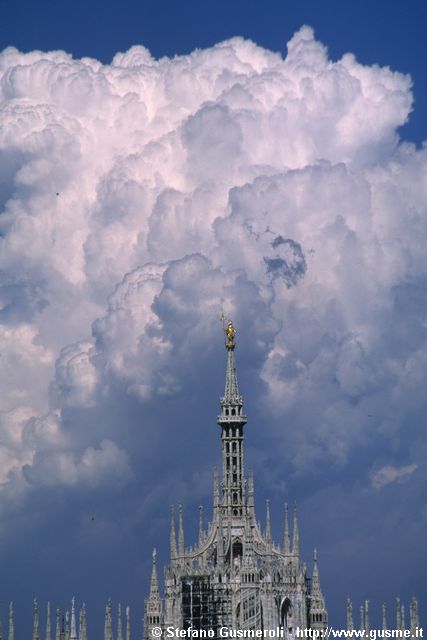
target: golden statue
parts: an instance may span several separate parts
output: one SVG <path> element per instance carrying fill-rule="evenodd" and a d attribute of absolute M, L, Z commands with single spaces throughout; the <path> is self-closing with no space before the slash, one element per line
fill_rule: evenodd
<path fill-rule="evenodd" d="M 227 348 L 234 348 L 235 344 L 234 340 L 235 338 L 236 331 L 234 326 L 232 322 L 230 321 L 229 321 L 226 326 L 225 333 L 227 338 L 226 345 Z"/>

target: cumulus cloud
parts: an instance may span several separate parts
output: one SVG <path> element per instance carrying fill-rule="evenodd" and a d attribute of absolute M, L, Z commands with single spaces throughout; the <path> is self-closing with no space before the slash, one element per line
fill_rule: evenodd
<path fill-rule="evenodd" d="M 238 37 L 184 57 L 155 60 L 143 46 L 116 55 L 109 66 L 87 58 L 78 61 L 63 52 L 21 52 L 9 47 L 0 56 L 2 118 L 0 179 L 2 184 L 0 227 L 2 377 L 7 381 L 3 410 L 19 422 L 11 445 L 9 427 L 5 427 L 4 469 L 20 470 L 32 484 L 102 482 L 107 459 L 123 478 L 129 472 L 122 427 L 107 416 L 109 398 L 118 393 L 124 409 L 128 398 L 138 398 L 143 434 L 147 431 L 144 409 L 153 399 L 184 394 L 206 368 L 206 344 L 214 340 L 221 309 L 234 318 L 247 343 L 242 341 L 254 386 L 264 383 L 260 399 L 269 415 L 269 432 L 299 473 L 306 473 L 321 458 L 345 466 L 354 447 L 363 446 L 370 434 L 383 434 L 398 442 L 410 412 L 424 410 L 426 339 L 426 152 L 399 141 L 398 128 L 406 122 L 412 106 L 411 78 L 386 68 L 362 65 L 350 54 L 334 62 L 308 26 L 291 39 L 285 59 Z M 35 438 L 47 416 L 55 416 L 55 438 L 47 427 Z M 283 446 L 283 415 L 290 426 Z"/>
<path fill-rule="evenodd" d="M 116 485 L 128 479 L 131 475 L 128 458 L 125 452 L 118 447 L 115 443 L 109 440 L 102 440 L 98 448 L 89 447 L 82 452 L 81 456 L 77 457 L 69 451 L 54 451 L 37 453 L 31 465 L 24 466 L 24 475 L 30 484 L 45 486 L 57 486 L 63 485 L 70 486 L 79 485 L 83 486 Z"/>
<path fill-rule="evenodd" d="M 385 466 L 371 474 L 371 480 L 372 486 L 376 489 L 380 489 L 394 482 L 403 482 L 409 479 L 418 466 L 417 464 L 408 465 L 399 467 L 391 466 Z"/>

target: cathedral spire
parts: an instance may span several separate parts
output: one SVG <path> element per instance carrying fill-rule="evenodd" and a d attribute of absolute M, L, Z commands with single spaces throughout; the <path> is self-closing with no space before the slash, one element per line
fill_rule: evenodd
<path fill-rule="evenodd" d="M 151 640 L 155 634 L 155 629 L 158 627 L 162 627 L 163 621 L 163 607 L 162 600 L 160 597 L 157 570 L 157 556 L 156 549 L 153 549 L 152 558 L 152 570 L 149 596 L 145 604 L 144 627 L 144 631 L 145 637 Z"/>
<path fill-rule="evenodd" d="M 76 620 L 75 609 L 75 598 L 74 595 L 72 599 L 71 618 L 70 639 L 71 640 L 77 640 Z"/>
<path fill-rule="evenodd" d="M 266 527 L 265 534 L 266 542 L 271 545 L 272 539 L 271 530 L 270 509 L 270 501 L 268 498 L 266 501 Z"/>
<path fill-rule="evenodd" d="M 317 560 L 317 552 L 314 548 L 313 559 L 313 565 L 311 593 L 311 624 L 314 629 L 324 629 L 327 624 L 327 612 L 325 607 L 325 603 L 321 589 L 319 572 Z M 349 624 L 348 615 L 348 608 L 347 611 L 347 625 Z"/>
<path fill-rule="evenodd" d="M 86 609 L 84 601 L 80 612 L 80 625 L 79 640 L 87 640 L 87 630 L 86 613 Z"/>
<path fill-rule="evenodd" d="M 402 626 L 402 619 L 401 615 L 402 611 L 401 606 L 401 602 L 399 597 L 397 597 L 396 600 L 396 628 L 397 630 L 401 630 Z"/>
<path fill-rule="evenodd" d="M 232 322 L 230 320 L 225 328 L 227 357 L 226 374 L 224 395 L 220 398 L 221 412 L 216 420 L 221 428 L 222 454 L 222 492 L 222 510 L 229 517 L 240 517 L 246 512 L 246 501 L 243 462 L 243 428 L 247 420 L 243 413 L 243 398 L 239 393 L 234 356 L 236 331 Z"/>
<path fill-rule="evenodd" d="M 384 602 L 382 605 L 382 630 L 385 631 L 387 630 L 387 626 L 386 611 L 386 605 Z"/>
<path fill-rule="evenodd" d="M 119 602 L 118 606 L 118 610 L 117 629 L 117 640 L 123 640 L 122 623 L 122 618 L 121 605 Z"/>
<path fill-rule="evenodd" d="M 157 557 L 157 552 L 154 547 L 152 554 L 152 568 L 150 588 L 150 592 L 149 599 L 159 598 L 159 594 L 158 581 L 156 561 Z"/>
<path fill-rule="evenodd" d="M 130 640 L 131 631 L 130 628 L 130 608 L 128 605 L 126 608 L 126 640 Z"/>
<path fill-rule="evenodd" d="M 56 621 L 55 636 L 55 640 L 60 640 L 61 634 L 61 615 L 60 610 L 58 607 L 56 610 Z"/>
<path fill-rule="evenodd" d="M 235 334 L 236 332 L 232 322 L 229 321 L 225 330 L 226 338 L 227 360 L 225 388 L 223 400 L 229 404 L 238 404 L 241 397 L 240 398 L 238 387 L 234 358 L 235 340 Z"/>
<path fill-rule="evenodd" d="M 9 610 L 8 631 L 8 640 L 14 640 L 14 615 L 13 604 L 14 603 L 10 602 L 9 606 Z"/>
<path fill-rule="evenodd" d="M 411 636 L 414 637 L 416 636 L 419 625 L 418 602 L 416 598 L 412 597 L 410 608 L 410 626 Z"/>
<path fill-rule="evenodd" d="M 171 511 L 170 534 L 170 552 L 171 560 L 175 559 L 177 555 L 176 537 L 175 526 L 175 509 L 173 504 L 171 507 Z"/>
<path fill-rule="evenodd" d="M 33 602 L 34 607 L 34 611 L 33 632 L 33 640 L 40 640 L 39 618 L 38 602 L 36 597 Z"/>
<path fill-rule="evenodd" d="M 65 614 L 65 640 L 70 640 L 70 614 L 68 610 L 67 610 Z"/>
<path fill-rule="evenodd" d="M 284 533 L 284 551 L 285 555 L 289 555 L 290 553 L 290 538 L 289 531 L 288 510 L 288 505 L 289 504 L 285 503 L 285 512 Z"/>
<path fill-rule="evenodd" d="M 223 520 L 221 511 L 219 512 L 218 523 L 217 548 L 218 565 L 219 563 L 220 567 L 223 563 L 224 555 L 224 544 L 223 540 L 224 536 L 223 529 Z"/>
<path fill-rule="evenodd" d="M 204 539 L 203 520 L 203 507 L 201 504 L 199 507 L 199 541 L 198 539 L 199 546 L 202 545 Z"/>
<path fill-rule="evenodd" d="M 299 556 L 299 533 L 298 522 L 297 505 L 295 502 L 294 507 L 294 513 L 293 534 L 292 554 L 297 557 Z"/>
<path fill-rule="evenodd" d="M 370 629 L 369 614 L 369 601 L 367 600 L 365 600 L 365 630 L 367 637 L 369 634 Z"/>
<path fill-rule="evenodd" d="M 253 516 L 255 515 L 254 510 L 254 483 L 253 472 L 251 471 L 249 475 L 248 484 L 248 511 L 249 515 Z"/>
<path fill-rule="evenodd" d="M 219 490 L 218 473 L 216 468 L 214 469 L 213 484 L 213 504 L 214 520 L 216 520 L 218 516 L 219 504 L 220 504 L 219 497 Z"/>
<path fill-rule="evenodd" d="M 314 549 L 313 558 L 313 562 L 312 585 L 312 594 L 316 595 L 320 594 L 320 579 L 317 561 L 317 551 L 318 550 Z"/>
<path fill-rule="evenodd" d="M 111 599 L 109 599 L 107 604 L 106 607 L 105 617 L 104 632 L 104 640 L 113 640 L 112 616 L 111 607 Z"/>
<path fill-rule="evenodd" d="M 50 602 L 47 603 L 46 623 L 46 640 L 51 640 L 51 611 Z"/>
<path fill-rule="evenodd" d="M 349 631 L 353 631 L 354 627 L 353 619 L 352 606 L 352 602 L 350 598 L 351 597 L 347 597 L 347 630 Z"/>
<path fill-rule="evenodd" d="M 184 556 L 185 551 L 184 542 L 183 516 L 182 511 L 183 511 L 182 506 L 182 504 L 179 504 L 179 518 L 178 545 L 178 553 L 180 557 Z"/>

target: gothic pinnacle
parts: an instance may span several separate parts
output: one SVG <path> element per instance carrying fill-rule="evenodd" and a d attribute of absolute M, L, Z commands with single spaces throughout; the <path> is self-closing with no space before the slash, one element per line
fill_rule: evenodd
<path fill-rule="evenodd" d="M 365 627 L 366 635 L 369 635 L 370 626 L 369 617 L 369 601 L 367 600 L 365 600 Z"/>
<path fill-rule="evenodd" d="M 317 596 L 321 595 L 320 592 L 320 580 L 318 567 L 317 560 L 317 551 L 318 550 L 314 549 L 313 558 L 313 562 L 312 585 L 312 593 L 316 595 Z"/>
<path fill-rule="evenodd" d="M 109 599 L 107 604 L 106 607 L 105 615 L 104 634 L 104 640 L 113 640 L 112 616 L 111 611 L 111 599 Z"/>
<path fill-rule="evenodd" d="M 81 625 L 80 627 L 79 640 L 87 640 L 87 630 L 86 613 L 86 609 L 84 601 L 80 612 Z"/>
<path fill-rule="evenodd" d="M 171 560 L 175 559 L 177 555 L 176 537 L 175 526 L 175 514 L 174 507 L 172 504 L 171 508 L 171 512 L 170 535 L 170 552 Z"/>
<path fill-rule="evenodd" d="M 218 472 L 216 468 L 214 469 L 213 484 L 213 500 L 214 518 L 215 520 L 218 516 L 219 506 L 219 493 Z"/>
<path fill-rule="evenodd" d="M 70 640 L 70 614 L 68 610 L 67 610 L 65 614 L 65 640 Z"/>
<path fill-rule="evenodd" d="M 402 621 L 401 612 L 402 614 L 401 606 L 401 602 L 399 597 L 397 597 L 396 600 L 396 629 L 400 630 L 402 627 Z"/>
<path fill-rule="evenodd" d="M 418 603 L 417 599 L 414 597 L 412 597 L 410 608 L 410 625 L 411 634 L 414 638 L 418 630 L 417 629 L 419 626 Z"/>
<path fill-rule="evenodd" d="M 51 613 L 50 602 L 47 603 L 46 623 L 46 640 L 51 640 Z"/>
<path fill-rule="evenodd" d="M 39 619 L 38 603 L 37 598 L 34 598 L 33 604 L 34 606 L 34 612 L 33 633 L 33 640 L 40 640 Z"/>
<path fill-rule="evenodd" d="M 347 630 L 349 631 L 353 631 L 354 627 L 353 620 L 352 607 L 352 603 L 350 597 L 347 597 Z"/>
<path fill-rule="evenodd" d="M 118 607 L 118 611 L 117 630 L 117 640 L 123 640 L 122 623 L 122 621 L 121 604 L 119 602 Z"/>
<path fill-rule="evenodd" d="M 299 535 L 298 522 L 297 505 L 295 502 L 294 507 L 294 513 L 293 534 L 292 554 L 297 557 L 299 556 Z"/>
<path fill-rule="evenodd" d="M 254 483 L 253 472 L 251 471 L 249 475 L 248 484 L 248 510 L 250 515 L 254 516 Z"/>
<path fill-rule="evenodd" d="M 9 611 L 8 632 L 8 640 L 14 640 L 14 617 L 13 602 L 10 602 L 9 607 Z"/>
<path fill-rule="evenodd" d="M 288 505 L 289 504 L 285 503 L 285 513 L 284 534 L 284 553 L 287 555 L 291 554 L 290 553 L 290 537 L 289 532 L 288 511 Z"/>
<path fill-rule="evenodd" d="M 77 640 L 76 620 L 75 611 L 75 597 L 73 596 L 72 600 L 71 617 L 70 638 L 70 640 Z"/>
<path fill-rule="evenodd" d="M 224 558 L 223 529 L 223 520 L 221 510 L 218 517 L 218 523 L 217 546 L 217 550 L 218 564 L 222 566 Z"/>
<path fill-rule="evenodd" d="M 126 640 L 130 640 L 131 633 L 130 624 L 130 608 L 128 605 L 126 608 Z"/>
<path fill-rule="evenodd" d="M 386 610 L 386 605 L 384 602 L 382 605 L 382 630 L 385 631 L 387 630 Z"/>
<path fill-rule="evenodd" d="M 242 405 L 242 398 L 239 394 L 234 357 L 235 341 L 235 337 L 236 331 L 232 322 L 229 321 L 225 330 L 226 338 L 227 360 L 226 377 L 224 395 L 221 399 L 221 405 Z"/>
<path fill-rule="evenodd" d="M 56 623 L 55 636 L 55 640 L 60 640 L 61 634 L 61 615 L 60 610 L 58 607 L 56 610 Z"/>
<path fill-rule="evenodd" d="M 154 547 L 152 554 L 152 570 L 150 588 L 150 598 L 158 598 L 159 596 L 158 580 L 157 573 L 156 559 L 157 553 Z"/>
<path fill-rule="evenodd" d="M 203 522 L 203 507 L 201 504 L 199 507 L 199 544 L 200 546 L 203 542 L 204 537 Z"/>
<path fill-rule="evenodd" d="M 268 544 L 271 544 L 272 540 L 271 531 L 270 510 L 270 501 L 268 498 L 266 501 L 266 526 L 265 537 Z"/>
<path fill-rule="evenodd" d="M 182 504 L 180 504 L 179 507 L 179 521 L 178 542 L 178 552 L 180 557 L 184 556 L 185 549 L 184 544 L 184 534 L 183 523 Z"/>

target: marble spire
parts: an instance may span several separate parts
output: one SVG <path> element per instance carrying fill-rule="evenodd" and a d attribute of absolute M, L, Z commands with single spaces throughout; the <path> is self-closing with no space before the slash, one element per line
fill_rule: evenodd
<path fill-rule="evenodd" d="M 51 611 L 50 602 L 47 603 L 46 622 L 46 637 L 45 635 L 46 640 L 51 640 Z"/>
<path fill-rule="evenodd" d="M 14 613 L 13 604 L 14 603 L 10 602 L 9 606 L 9 610 L 8 631 L 8 640 L 14 640 Z"/>
<path fill-rule="evenodd" d="M 34 608 L 33 632 L 33 640 L 40 640 L 39 616 L 38 603 L 37 598 L 34 598 L 33 604 Z"/>
<path fill-rule="evenodd" d="M 176 535 L 175 528 L 175 509 L 174 505 L 171 505 L 171 509 L 170 532 L 170 552 L 171 560 L 175 559 L 177 555 Z"/>
<path fill-rule="evenodd" d="M 298 522 L 297 505 L 295 502 L 294 507 L 294 515 L 293 534 L 292 554 L 297 557 L 299 556 L 299 533 Z"/>

